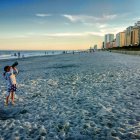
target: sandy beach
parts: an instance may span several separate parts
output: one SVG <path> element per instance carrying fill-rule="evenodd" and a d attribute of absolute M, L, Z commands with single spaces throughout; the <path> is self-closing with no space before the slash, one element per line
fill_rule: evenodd
<path fill-rule="evenodd" d="M 4 65 L 10 65 L 16 60 L 0 60 L 0 67 L 1 74 L 0 79 L 0 140 L 75 140 L 140 140 L 140 57 L 122 54 L 106 52 L 96 52 L 94 53 L 68 54 L 52 56 L 36 57 L 20 59 L 18 60 L 19 64 L 17 67 L 19 70 L 19 74 L 17 75 L 18 89 L 16 96 L 15 106 L 10 105 L 6 107 L 4 106 L 4 102 L 6 95 L 6 83 L 2 76 Z"/>

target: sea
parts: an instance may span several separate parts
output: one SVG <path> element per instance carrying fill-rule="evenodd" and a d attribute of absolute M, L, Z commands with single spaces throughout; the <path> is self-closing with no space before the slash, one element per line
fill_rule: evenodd
<path fill-rule="evenodd" d="M 44 51 L 46 50 L 41 51 L 43 50 L 37 51 L 39 50 L 35 51 L 37 50 L 23 50 L 25 51 L 21 50 L 0 50 L 0 60 L 5 59 L 10 59 L 23 58 L 37 56 L 53 55 L 57 55 L 66 53 L 70 53 L 73 51 L 68 51 L 60 50 L 62 51 L 56 50 L 50 50 Z"/>

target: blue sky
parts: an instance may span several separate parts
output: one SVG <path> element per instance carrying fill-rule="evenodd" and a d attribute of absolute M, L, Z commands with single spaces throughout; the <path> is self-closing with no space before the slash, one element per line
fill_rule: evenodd
<path fill-rule="evenodd" d="M 140 9 L 139 11 L 140 0 L 0 0 L 0 49 L 38 49 L 53 50 L 68 49 L 86 49 L 96 44 L 100 47 L 106 33 L 117 33 L 124 30 L 128 26 L 132 25 L 140 19 Z"/>

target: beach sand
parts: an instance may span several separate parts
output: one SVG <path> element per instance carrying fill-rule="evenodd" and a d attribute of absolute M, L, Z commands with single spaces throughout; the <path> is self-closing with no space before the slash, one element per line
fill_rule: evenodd
<path fill-rule="evenodd" d="M 4 104 L 6 93 L 6 84 L 2 76 L 3 68 L 6 65 L 11 65 L 15 60 L 0 60 L 0 67 L 1 74 L 0 81 L 0 140 L 27 140 L 25 139 L 42 140 L 101 140 L 140 140 L 140 61 L 140 57 L 114 53 L 104 52 L 96 52 L 94 53 L 70 54 L 52 56 L 36 57 L 21 59 L 18 60 L 19 64 L 17 67 L 19 70 L 19 74 L 17 75 L 18 89 L 16 96 L 15 106 L 10 105 L 6 107 Z"/>

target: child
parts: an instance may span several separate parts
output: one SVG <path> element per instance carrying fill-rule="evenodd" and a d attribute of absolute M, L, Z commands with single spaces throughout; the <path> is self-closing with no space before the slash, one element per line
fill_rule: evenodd
<path fill-rule="evenodd" d="M 18 70 L 14 67 L 16 66 L 12 67 L 14 66 L 5 66 L 4 69 L 5 73 L 4 74 L 4 78 L 6 79 L 7 83 L 7 95 L 5 104 L 7 107 L 9 99 L 9 98 L 11 95 L 12 105 L 16 104 L 14 102 L 14 93 L 16 90 L 17 89 L 16 84 L 16 74 L 18 74 Z"/>

